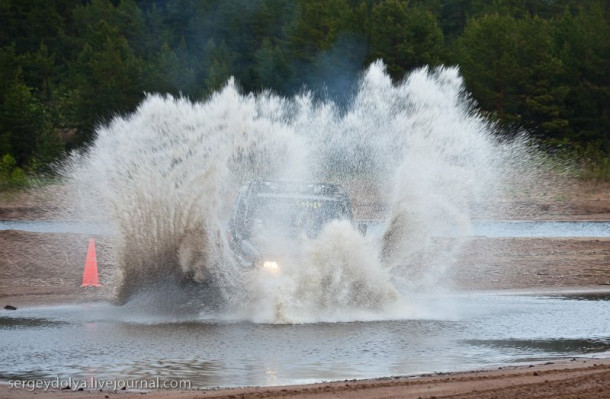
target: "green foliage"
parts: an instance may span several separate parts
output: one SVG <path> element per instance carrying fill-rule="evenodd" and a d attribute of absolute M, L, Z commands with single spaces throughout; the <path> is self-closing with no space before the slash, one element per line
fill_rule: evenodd
<path fill-rule="evenodd" d="M 86 34 L 87 38 L 82 50 L 71 66 L 73 78 L 72 89 L 76 99 L 75 119 L 85 134 L 90 134 L 92 126 L 101 121 L 106 120 L 116 113 L 125 113 L 133 110 L 143 97 L 143 88 L 140 83 L 144 75 L 144 63 L 134 53 L 129 43 L 117 27 L 110 25 L 106 20 L 102 19 L 89 26 Z M 99 0 L 92 4 L 103 2 Z"/>
<path fill-rule="evenodd" d="M 0 165 L 0 174 L 1 174 L 3 178 L 8 178 L 16 167 L 16 162 L 15 158 L 11 155 L 9 154 L 5 154 L 2 158 Z"/>
<path fill-rule="evenodd" d="M 607 154 L 603 153 L 596 147 L 593 147 L 588 151 L 576 159 L 580 167 L 578 170 L 580 178 L 585 180 L 608 181 L 610 180 L 610 158 Z"/>
<path fill-rule="evenodd" d="M 26 179 L 25 172 L 19 167 L 17 165 L 15 158 L 9 154 L 5 154 L 2 158 L 0 162 L 0 187 L 11 188 L 15 188 L 24 187 L 26 184 Z"/>
<path fill-rule="evenodd" d="M 281 88 L 285 82 L 290 78 L 290 70 L 285 58 L 283 51 L 279 45 L 272 45 L 271 40 L 267 38 L 263 42 L 261 47 L 255 52 L 254 56 L 256 61 L 255 68 L 255 72 L 258 79 L 258 83 L 261 88 Z"/>
<path fill-rule="evenodd" d="M 526 17 L 518 19 L 508 15 L 491 14 L 469 20 L 463 34 L 457 42 L 457 61 L 461 68 L 470 89 L 482 108 L 493 112 L 499 120 L 508 125 L 519 125 L 534 131 L 544 130 L 545 135 L 551 138 L 560 136 L 569 123 L 565 118 L 564 103 L 568 89 L 562 82 L 563 67 L 561 61 L 554 55 L 552 28 L 549 22 L 538 17 Z"/>
<path fill-rule="evenodd" d="M 292 36 L 292 44 L 296 57 L 311 61 L 320 52 L 328 49 L 335 41 L 349 16 L 350 11 L 345 0 L 300 0 L 298 4 L 299 19 L 296 23 L 295 31 Z"/>
<path fill-rule="evenodd" d="M 269 90 L 288 96 L 307 87 L 341 101 L 348 100 L 360 72 L 375 59 L 382 59 L 395 82 L 417 67 L 444 64 L 458 64 L 470 93 L 481 109 L 510 130 L 527 129 L 549 146 L 560 144 L 597 176 L 606 176 L 610 142 L 610 5 L 602 0 L 432 0 L 167 0 L 155 2 L 140 0 L 90 0 L 82 2 L 67 0 L 4 0 L 0 2 L 0 154 L 11 154 L 15 164 L 9 175 L 3 174 L 4 181 L 20 181 L 22 175 L 52 171 L 52 165 L 73 147 L 90 143 L 96 125 L 107 121 L 115 115 L 133 111 L 146 92 L 181 94 L 197 100 L 220 88 L 232 75 L 245 92 Z"/>
<path fill-rule="evenodd" d="M 421 66 L 439 64 L 443 50 L 443 35 L 434 15 L 423 7 L 409 6 L 408 2 L 399 0 L 387 0 L 375 5 L 372 10 L 370 26 L 370 60 L 383 59 L 391 76 L 396 79 L 401 79 L 408 71 Z"/>
<path fill-rule="evenodd" d="M 584 143 L 591 143 L 601 140 L 602 149 L 610 154 L 610 77 L 607 72 L 610 68 L 610 25 L 608 21 L 608 6 L 602 7 L 602 3 L 597 3 L 588 8 L 581 8 L 575 16 L 565 12 L 557 27 L 556 46 L 566 72 L 564 78 L 569 90 L 567 97 L 566 104 L 570 118 L 571 126 L 569 137 L 573 140 Z"/>
<path fill-rule="evenodd" d="M 227 81 L 231 76 L 231 66 L 234 61 L 234 56 L 224 43 L 220 43 L 217 47 L 212 41 L 209 48 L 209 56 L 210 64 L 208 70 L 208 75 L 205 82 L 210 91 L 214 91 L 220 89 Z"/>
<path fill-rule="evenodd" d="M 15 72 L 13 82 L 7 82 L 6 88 L 1 99 L 0 118 L 0 153 L 9 153 L 13 155 L 17 161 L 19 165 L 27 164 L 36 146 L 37 137 L 41 129 L 43 129 L 43 112 L 38 100 L 33 96 L 31 88 L 24 84 L 20 68 Z"/>
<path fill-rule="evenodd" d="M 610 157 L 607 152 L 600 149 L 599 143 L 591 143 L 586 145 L 564 142 L 560 143 L 554 143 L 553 149 L 555 153 L 554 159 L 566 165 L 569 165 L 569 169 L 573 176 L 584 180 L 599 181 L 610 181 Z"/>

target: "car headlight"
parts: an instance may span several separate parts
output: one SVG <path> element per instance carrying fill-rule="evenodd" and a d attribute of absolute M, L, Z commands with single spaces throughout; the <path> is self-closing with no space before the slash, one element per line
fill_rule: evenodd
<path fill-rule="evenodd" d="M 271 273 L 275 273 L 279 272 L 279 263 L 276 261 L 264 261 L 263 264 L 263 269 Z"/>

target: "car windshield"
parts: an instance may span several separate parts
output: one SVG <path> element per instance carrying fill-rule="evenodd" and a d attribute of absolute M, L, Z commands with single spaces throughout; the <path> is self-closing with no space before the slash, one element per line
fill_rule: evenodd
<path fill-rule="evenodd" d="M 326 224 L 332 220 L 339 220 L 348 218 L 347 209 L 343 203 L 334 199 L 263 197 L 258 197 L 253 205 L 250 232 L 254 229 L 263 233 L 276 234 L 287 237 L 295 237 L 302 232 L 311 238 L 317 236 Z"/>

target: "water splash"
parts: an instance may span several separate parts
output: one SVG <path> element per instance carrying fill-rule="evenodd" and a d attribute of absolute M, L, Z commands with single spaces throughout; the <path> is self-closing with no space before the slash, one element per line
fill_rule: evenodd
<path fill-rule="evenodd" d="M 205 306 L 218 304 L 260 322 L 308 322 L 361 319 L 366 314 L 391 317 L 411 292 L 437 285 L 459 249 L 462 239 L 471 229 L 470 223 L 477 204 L 497 189 L 508 176 L 511 163 L 526 152 L 522 141 L 500 144 L 492 134 L 493 126 L 474 110 L 456 68 L 420 69 L 398 84 L 393 84 L 380 61 L 372 64 L 363 76 L 353 103 L 344 110 L 329 101 L 317 101 L 309 92 L 286 100 L 267 92 L 256 95 L 241 95 L 232 80 L 206 101 L 194 103 L 186 99 L 149 95 L 133 115 L 117 118 L 97 131 L 97 138 L 86 154 L 73 158 L 66 170 L 77 196 L 104 202 L 95 213 L 115 226 L 114 243 L 120 275 L 117 291 L 119 303 L 154 297 L 159 304 Z M 279 278 L 262 277 L 259 272 L 242 270 L 233 258 L 225 236 L 226 220 L 239 186 L 252 178 L 322 181 L 336 181 L 359 193 L 354 202 L 371 202 L 384 208 L 385 227 L 383 234 L 362 237 L 349 223 L 331 223 L 317 239 L 304 239 L 294 251 L 294 261 Z M 79 196 L 95 182 L 98 195 Z M 83 209 L 92 209 L 83 200 Z"/>

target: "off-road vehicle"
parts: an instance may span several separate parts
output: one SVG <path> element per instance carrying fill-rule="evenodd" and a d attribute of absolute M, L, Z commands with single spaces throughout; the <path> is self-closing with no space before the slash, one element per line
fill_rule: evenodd
<path fill-rule="evenodd" d="M 233 210 L 229 224 L 229 241 L 232 249 L 240 263 L 245 267 L 262 267 L 270 271 L 279 271 L 282 258 L 294 248 L 293 244 L 304 238 L 316 238 L 327 224 L 334 220 L 346 220 L 353 224 L 352 210 L 347 192 L 340 185 L 325 183 L 304 183 L 277 181 L 263 181 L 257 180 L 249 183 L 240 189 Z M 362 234 L 366 234 L 366 225 L 362 224 L 357 227 Z"/>

